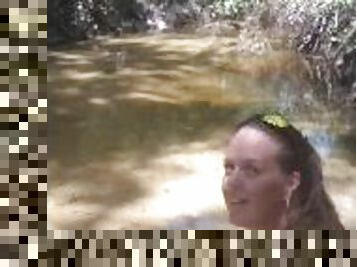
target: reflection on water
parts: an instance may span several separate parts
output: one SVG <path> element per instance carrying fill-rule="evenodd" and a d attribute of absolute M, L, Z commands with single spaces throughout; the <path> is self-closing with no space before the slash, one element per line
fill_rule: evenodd
<path fill-rule="evenodd" d="M 51 107 L 49 111 L 49 193 L 48 197 L 49 227 L 57 229 L 89 229 L 187 228 L 196 229 L 233 228 L 227 221 L 220 189 L 222 173 L 222 146 L 236 123 L 253 112 L 274 106 L 289 113 L 293 121 L 308 137 L 323 157 L 326 184 L 346 226 L 354 229 L 355 205 L 355 149 L 355 134 L 336 112 L 332 112 L 321 106 L 314 110 L 295 111 L 293 104 L 298 95 L 308 95 L 301 80 L 303 67 L 295 56 L 286 52 L 274 53 L 263 58 L 245 58 L 235 54 L 235 39 L 168 34 L 153 36 L 131 36 L 121 39 L 99 40 L 49 52 L 49 100 Z"/>

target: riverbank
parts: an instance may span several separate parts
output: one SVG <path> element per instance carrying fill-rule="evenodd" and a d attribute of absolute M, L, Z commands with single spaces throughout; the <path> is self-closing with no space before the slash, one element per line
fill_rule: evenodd
<path fill-rule="evenodd" d="M 160 32 L 173 33 L 194 33 L 199 36 L 212 35 L 219 37 L 236 37 L 236 48 L 238 53 L 248 56 L 264 55 L 279 50 L 289 50 L 297 53 L 304 63 L 305 79 L 310 81 L 310 90 L 315 97 L 329 105 L 336 108 L 343 106 L 355 110 L 355 75 L 356 71 L 355 18 L 355 0 L 298 0 L 290 1 L 284 0 L 254 1 L 248 0 L 226 1 L 193 0 L 187 1 L 123 1 L 120 6 L 115 2 L 107 1 L 100 6 L 85 4 L 85 1 L 69 1 L 66 5 L 54 0 L 49 6 L 49 45 L 63 44 L 68 42 L 94 38 L 102 34 L 110 34 L 117 37 L 127 33 L 140 32 L 154 35 Z M 355 121 L 355 117 L 351 117 L 351 122 Z"/>

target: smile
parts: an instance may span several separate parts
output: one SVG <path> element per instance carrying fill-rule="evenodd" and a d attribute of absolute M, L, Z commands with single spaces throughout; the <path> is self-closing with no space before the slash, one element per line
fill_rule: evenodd
<path fill-rule="evenodd" d="M 229 204 L 234 205 L 241 205 L 246 203 L 249 201 L 246 199 L 240 199 L 242 200 L 233 201 L 229 202 Z"/>

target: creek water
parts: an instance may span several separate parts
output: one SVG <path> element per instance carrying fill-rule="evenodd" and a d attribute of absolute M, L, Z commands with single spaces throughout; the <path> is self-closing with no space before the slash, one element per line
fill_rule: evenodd
<path fill-rule="evenodd" d="M 326 187 L 347 229 L 355 229 L 355 126 L 351 126 L 346 111 L 333 110 L 314 100 L 303 77 L 304 64 L 294 55 L 285 51 L 270 53 L 264 56 L 241 56 L 236 52 L 237 39 L 232 37 L 201 36 L 186 34 L 157 34 L 153 35 L 129 35 L 119 39 L 105 38 L 50 50 L 48 54 L 48 84 L 49 114 L 48 133 L 49 137 L 48 224 L 49 229 L 235 229 L 228 222 L 220 187 L 223 174 L 222 153 L 224 144 L 237 122 L 255 112 L 271 108 L 286 112 L 293 124 L 307 135 L 322 157 Z M 299 108 L 298 99 L 302 99 L 303 108 Z"/>

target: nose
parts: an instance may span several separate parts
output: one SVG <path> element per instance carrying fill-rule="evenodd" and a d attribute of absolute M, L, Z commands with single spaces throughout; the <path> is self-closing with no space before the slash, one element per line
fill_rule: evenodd
<path fill-rule="evenodd" d="M 222 185 L 222 189 L 225 199 L 230 198 L 237 194 L 237 192 L 241 190 L 243 186 L 242 183 L 242 179 L 235 175 L 236 176 L 227 176 L 227 175 L 223 177 Z"/>

